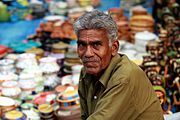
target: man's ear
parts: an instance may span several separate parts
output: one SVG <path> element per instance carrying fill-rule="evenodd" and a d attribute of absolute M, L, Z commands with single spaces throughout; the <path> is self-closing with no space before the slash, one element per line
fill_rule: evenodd
<path fill-rule="evenodd" d="M 112 56 L 115 56 L 117 53 L 119 49 L 119 44 L 118 40 L 116 40 L 112 42 Z"/>

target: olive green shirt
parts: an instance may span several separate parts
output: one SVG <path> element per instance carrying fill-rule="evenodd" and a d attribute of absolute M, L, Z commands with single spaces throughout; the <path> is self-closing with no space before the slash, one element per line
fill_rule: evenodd
<path fill-rule="evenodd" d="M 113 57 L 109 65 L 99 79 L 88 74 L 86 74 L 84 70 L 82 70 L 79 83 L 79 90 L 78 90 L 80 98 L 81 112 L 81 118 L 84 120 L 164 120 L 163 115 L 160 103 L 154 91 L 150 82 L 143 71 L 136 64 L 131 61 L 124 55 L 119 55 L 119 54 Z"/>

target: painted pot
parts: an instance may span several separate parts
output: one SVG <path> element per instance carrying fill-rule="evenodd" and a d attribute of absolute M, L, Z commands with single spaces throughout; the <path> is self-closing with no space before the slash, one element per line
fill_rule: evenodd
<path fill-rule="evenodd" d="M 35 106 L 40 106 L 38 105 L 48 103 L 53 104 L 54 103 L 55 95 L 53 92 L 43 92 L 39 94 L 33 99 L 33 102 Z"/>
<path fill-rule="evenodd" d="M 11 110 L 13 111 L 10 111 L 6 113 L 5 114 L 3 118 L 3 119 L 8 120 L 27 120 L 27 118 L 25 114 L 21 112 L 16 110 Z"/>
<path fill-rule="evenodd" d="M 72 86 L 69 86 L 65 91 L 59 94 L 58 95 L 56 99 L 61 109 L 65 110 L 69 110 L 74 108 L 74 109 L 79 107 L 79 98 L 77 89 Z"/>
<path fill-rule="evenodd" d="M 52 105 L 48 104 L 42 104 L 38 106 L 38 108 L 40 115 L 41 119 L 49 119 L 47 120 L 51 119 L 54 119 L 55 118 L 54 113 L 54 111 Z"/>

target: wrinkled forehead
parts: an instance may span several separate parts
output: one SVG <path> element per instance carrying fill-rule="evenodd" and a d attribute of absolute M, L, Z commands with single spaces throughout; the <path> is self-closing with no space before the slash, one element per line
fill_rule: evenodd
<path fill-rule="evenodd" d="M 87 39 L 91 40 L 92 39 L 107 39 L 107 35 L 108 37 L 107 32 L 105 29 L 83 29 L 85 30 L 80 30 L 78 36 L 78 40 L 82 40 Z"/>

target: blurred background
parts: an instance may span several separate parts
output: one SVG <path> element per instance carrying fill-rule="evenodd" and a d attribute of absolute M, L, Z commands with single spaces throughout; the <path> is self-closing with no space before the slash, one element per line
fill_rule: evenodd
<path fill-rule="evenodd" d="M 77 89 L 80 71 L 82 67 L 82 63 L 78 57 L 76 50 L 77 46 L 77 37 L 73 30 L 73 22 L 80 16 L 86 12 L 97 9 L 111 15 L 118 27 L 118 40 L 120 44 L 119 53 L 125 54 L 133 61 L 142 68 L 147 75 L 152 84 L 155 91 L 161 103 L 162 109 L 166 120 L 180 120 L 180 26 L 180 4 L 178 0 L 0 0 L 0 110 L 1 108 L 0 117 L 4 119 L 11 119 L 11 117 L 34 120 L 45 119 L 56 119 L 71 120 L 79 119 L 80 112 Z"/>

